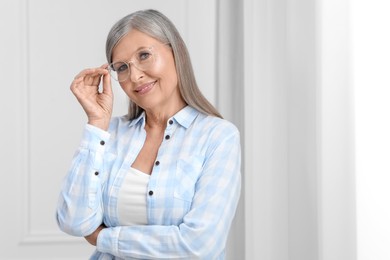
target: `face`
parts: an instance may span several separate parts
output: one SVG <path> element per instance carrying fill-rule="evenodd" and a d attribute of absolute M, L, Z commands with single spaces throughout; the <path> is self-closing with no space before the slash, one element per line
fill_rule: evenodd
<path fill-rule="evenodd" d="M 178 86 L 178 81 L 173 54 L 170 47 L 147 35 L 137 30 L 131 30 L 117 45 L 114 49 L 112 59 L 113 63 L 120 62 L 126 62 L 130 64 L 130 74 L 128 78 L 120 83 L 121 87 L 131 100 L 146 111 L 166 111 L 167 113 L 179 106 L 182 107 L 184 102 L 181 97 Z M 152 56 L 153 61 L 151 65 L 143 66 L 143 60 L 148 58 L 149 52 Z"/>

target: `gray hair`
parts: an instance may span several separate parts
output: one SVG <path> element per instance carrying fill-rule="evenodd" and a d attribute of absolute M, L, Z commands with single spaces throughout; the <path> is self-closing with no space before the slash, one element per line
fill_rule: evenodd
<path fill-rule="evenodd" d="M 156 39 L 162 43 L 170 46 L 173 52 L 178 80 L 179 90 L 183 99 L 189 105 L 204 114 L 223 118 L 216 109 L 204 96 L 201 92 L 197 84 L 191 63 L 190 57 L 186 46 L 178 31 L 172 22 L 164 15 L 158 11 L 149 9 L 135 12 L 124 17 L 114 24 L 108 35 L 106 43 L 106 55 L 108 63 L 112 63 L 112 52 L 120 40 L 133 29 L 135 29 Z M 130 100 L 128 116 L 130 120 L 139 116 L 143 111 L 143 109 Z"/>

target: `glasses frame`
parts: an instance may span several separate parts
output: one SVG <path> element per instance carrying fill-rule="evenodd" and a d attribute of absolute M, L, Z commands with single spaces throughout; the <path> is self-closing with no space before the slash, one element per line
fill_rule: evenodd
<path fill-rule="evenodd" d="M 152 46 L 145 48 L 143 48 L 135 53 L 132 57 L 132 59 L 126 62 L 127 61 L 118 61 L 110 63 L 107 68 L 109 70 L 111 78 L 118 82 L 123 82 L 129 79 L 131 74 L 131 65 L 132 65 L 139 70 L 144 72 L 148 70 L 149 69 L 143 69 L 139 67 L 140 66 L 136 64 L 139 62 L 135 61 L 134 60 L 134 56 L 145 50 L 149 50 L 152 55 L 152 58 L 153 60 L 151 65 L 154 65 L 155 61 L 155 54 L 153 50 L 154 48 L 153 44 Z M 114 70 L 114 66 L 113 65 L 117 63 L 122 63 L 126 64 L 128 68 L 127 77 L 124 78 L 126 79 L 120 80 L 119 81 L 119 77 L 116 77 L 112 75 L 115 73 L 117 74 L 116 70 Z"/>

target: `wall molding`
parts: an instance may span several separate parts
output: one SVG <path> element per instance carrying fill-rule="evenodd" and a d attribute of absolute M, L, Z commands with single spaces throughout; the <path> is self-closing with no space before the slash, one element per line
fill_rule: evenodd
<path fill-rule="evenodd" d="M 85 244 L 85 242 L 84 238 L 70 236 L 59 232 L 57 233 L 53 232 L 49 232 L 45 233 L 41 232 L 39 233 L 37 232 L 32 234 L 32 233 L 24 235 L 24 236 L 19 243 L 21 245 L 26 245 L 47 244 L 73 244 L 77 243 L 78 244 Z"/>
<path fill-rule="evenodd" d="M 318 158 L 318 182 L 319 188 L 318 192 L 319 236 L 319 260 L 353 260 L 357 258 L 356 231 L 356 206 L 354 156 L 354 121 L 353 90 L 351 80 L 350 33 L 350 8 L 348 0 L 324 0 L 317 3 L 317 14 L 318 63 L 318 97 L 319 101 L 318 116 L 318 141 L 319 145 Z"/>
<path fill-rule="evenodd" d="M 21 59 L 20 64 L 21 64 L 20 95 L 21 102 L 20 115 L 20 120 L 19 124 L 21 129 L 20 132 L 21 135 L 19 140 L 20 144 L 20 168 L 21 182 L 20 182 L 22 194 L 20 203 L 21 207 L 21 235 L 19 243 L 21 245 L 63 243 L 77 243 L 81 241 L 80 238 L 73 237 L 63 234 L 58 230 L 54 230 L 50 232 L 37 232 L 32 230 L 31 213 L 31 196 L 32 198 L 31 182 L 33 175 L 31 168 L 31 149 L 32 149 L 30 141 L 31 125 L 31 111 L 30 106 L 31 102 L 30 89 L 31 91 L 30 78 L 30 39 L 29 18 L 30 20 L 29 4 L 29 0 L 19 0 L 20 12 L 20 30 L 21 48 L 20 55 Z"/>
<path fill-rule="evenodd" d="M 20 179 L 24 181 L 20 183 L 21 196 L 20 205 L 20 219 L 21 223 L 20 232 L 20 245 L 34 244 L 55 243 L 73 243 L 78 240 L 70 237 L 53 228 L 46 232 L 46 228 L 42 228 L 43 224 L 37 220 L 37 209 L 31 208 L 39 203 L 37 194 L 38 194 L 36 182 L 38 177 L 35 166 L 36 165 L 34 153 L 37 150 L 36 143 L 31 140 L 36 136 L 37 123 L 32 121 L 37 110 L 41 108 L 36 109 L 37 99 L 35 93 L 31 91 L 38 87 L 35 80 L 37 75 L 32 73 L 36 72 L 34 65 L 36 65 L 36 53 L 31 52 L 31 46 L 37 46 L 36 34 L 30 35 L 37 32 L 37 27 L 32 25 L 30 20 L 36 18 L 37 5 L 44 7 L 44 0 L 35 4 L 27 0 L 19 0 L 20 10 L 20 28 L 21 56 L 20 60 L 21 68 L 21 82 L 19 87 L 21 95 L 20 120 L 20 145 L 21 155 L 18 160 L 20 163 Z M 216 17 L 209 13 L 216 12 L 217 0 L 213 0 L 206 6 L 203 4 L 193 1 L 180 2 L 180 9 L 179 22 L 184 24 L 185 31 L 183 33 L 187 38 L 187 42 L 192 41 L 195 57 L 204 46 L 212 45 L 202 52 L 206 57 L 210 57 L 211 65 L 201 67 L 201 74 L 205 72 L 212 74 L 212 79 L 203 87 L 207 92 L 213 104 L 218 102 L 215 92 L 215 86 L 216 58 L 209 54 L 214 54 L 216 46 L 214 42 L 208 43 L 199 39 L 200 32 L 205 29 L 198 25 L 206 25 L 207 23 L 210 27 L 206 32 L 208 37 L 210 34 L 214 41 L 216 37 L 212 28 L 216 28 Z M 199 24 L 198 13 L 204 13 L 206 19 Z M 212 20 L 213 24 L 208 23 Z"/>
<path fill-rule="evenodd" d="M 22 130 L 20 139 L 21 141 L 21 157 L 20 161 L 21 167 L 21 173 L 22 196 L 21 207 L 22 205 L 22 225 L 21 223 L 22 233 L 21 242 L 31 236 L 30 209 L 30 182 L 31 178 L 30 165 L 31 165 L 30 158 L 30 144 L 29 140 L 30 126 L 30 73 L 29 38 L 29 9 L 27 0 L 20 0 L 20 19 L 21 23 L 20 25 L 21 53 L 21 87 L 21 105 L 20 125 Z"/>

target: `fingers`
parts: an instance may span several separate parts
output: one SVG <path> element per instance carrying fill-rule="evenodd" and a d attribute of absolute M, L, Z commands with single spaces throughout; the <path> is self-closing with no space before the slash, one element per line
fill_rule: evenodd
<path fill-rule="evenodd" d="M 86 69 L 82 71 L 75 77 L 75 81 L 73 82 L 83 81 L 87 85 L 97 86 L 99 85 L 102 78 L 103 78 L 103 90 L 102 92 L 108 95 L 112 96 L 112 92 L 111 79 L 109 72 L 107 69 L 108 67 L 108 63 L 106 63 L 97 68 L 94 68 Z"/>
<path fill-rule="evenodd" d="M 103 74 L 103 88 L 102 92 L 107 95 L 112 96 L 112 92 L 111 77 L 109 74 L 105 74 L 104 76 Z"/>
<path fill-rule="evenodd" d="M 71 85 L 72 90 L 78 86 L 85 85 L 98 87 L 100 83 L 102 76 L 110 75 L 107 69 L 108 65 L 109 64 L 103 64 L 102 66 L 95 68 L 90 68 L 82 70 L 79 74 L 76 75 Z"/>
<path fill-rule="evenodd" d="M 84 82 L 84 77 L 79 77 L 75 78 L 72 82 L 70 87 L 71 91 L 75 94 L 79 93 L 78 92 L 79 87 L 85 85 L 83 84 Z"/>
<path fill-rule="evenodd" d="M 78 74 L 76 75 L 74 79 L 82 78 L 83 77 L 87 77 L 87 76 L 91 78 L 98 77 L 109 74 L 108 70 L 107 69 L 108 64 L 105 64 L 100 67 L 96 68 L 91 68 L 83 70 Z"/>
<path fill-rule="evenodd" d="M 106 63 L 102 65 L 101 64 L 100 68 L 107 69 L 109 64 L 107 63 Z"/>

